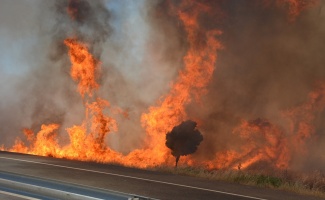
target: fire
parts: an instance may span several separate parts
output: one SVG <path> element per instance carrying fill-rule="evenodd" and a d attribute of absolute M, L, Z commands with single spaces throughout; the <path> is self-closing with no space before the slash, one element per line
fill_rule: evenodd
<path fill-rule="evenodd" d="M 240 157 L 243 161 L 239 161 L 243 168 L 247 167 L 251 164 L 261 160 L 273 164 L 277 168 L 284 169 L 288 167 L 288 163 L 289 159 L 287 141 L 284 135 L 285 135 L 283 131 L 266 120 L 258 118 L 258 119 L 251 121 L 243 121 L 241 125 L 234 130 L 234 134 L 239 134 L 241 138 L 248 142 L 244 145 L 243 145 Z"/>
<path fill-rule="evenodd" d="M 314 123 L 316 116 L 323 112 L 325 108 L 325 83 L 319 83 L 315 90 L 309 93 L 307 101 L 299 106 L 283 111 L 283 116 L 289 123 L 289 130 L 286 131 L 268 121 L 268 120 L 259 118 L 255 120 L 249 121 L 243 120 L 241 124 L 233 130 L 234 136 L 238 136 L 243 139 L 243 143 L 238 150 L 229 150 L 216 153 L 215 160 L 203 162 L 207 168 L 231 168 L 233 169 L 240 168 L 244 169 L 249 167 L 253 164 L 262 161 L 266 162 L 271 166 L 278 169 L 289 169 L 291 160 L 294 154 L 302 156 L 307 155 L 308 151 L 306 144 L 312 140 L 313 140 L 315 133 L 315 125 Z"/>
<path fill-rule="evenodd" d="M 280 4 L 288 5 L 290 19 L 293 20 L 303 11 L 309 8 L 310 7 L 315 6 L 318 2 L 318 0 L 283 0 L 277 0 L 277 4 L 282 5 Z"/>
<path fill-rule="evenodd" d="M 242 143 L 238 150 L 229 150 L 222 152 L 216 153 L 214 161 L 208 161 L 204 163 L 208 168 L 235 169 L 245 169 L 253 164 L 261 161 L 269 163 L 270 167 L 281 169 L 287 169 L 290 159 L 288 144 L 288 140 L 285 137 L 284 131 L 278 127 L 272 124 L 268 121 L 264 119 L 258 118 L 258 119 L 249 121 L 243 120 L 239 126 L 235 127 L 232 134 L 236 137 L 241 137 Z"/>
<path fill-rule="evenodd" d="M 41 131 L 35 135 L 29 131 L 24 131 L 31 144 L 30 148 L 18 139 L 11 150 L 40 155 L 48 155 L 73 159 L 86 160 L 94 160 L 100 162 L 118 162 L 128 165 L 133 165 L 136 161 L 138 167 L 144 167 L 151 166 L 163 163 L 169 155 L 169 151 L 165 146 L 165 134 L 176 125 L 187 118 L 185 107 L 194 99 L 198 101 L 200 96 L 206 92 L 205 88 L 209 82 L 213 74 L 217 57 L 215 52 L 222 47 L 216 38 L 222 32 L 215 30 L 207 30 L 204 36 L 205 40 L 198 40 L 198 35 L 201 34 L 202 30 L 197 21 L 200 13 L 211 11 L 208 7 L 196 3 L 191 1 L 184 1 L 178 10 L 175 8 L 174 13 L 181 21 L 187 33 L 187 38 L 189 42 L 189 47 L 187 53 L 183 58 L 184 64 L 184 69 L 180 71 L 177 80 L 172 85 L 169 94 L 162 97 L 163 100 L 157 103 L 157 106 L 149 107 L 149 112 L 142 115 L 141 120 L 148 136 L 146 144 L 143 149 L 136 150 L 125 156 L 111 150 L 107 145 L 105 140 L 108 133 L 112 130 L 117 131 L 117 124 L 114 119 L 105 115 L 103 110 L 110 106 L 108 101 L 98 98 L 94 101 L 85 103 L 86 115 L 84 122 L 80 125 L 76 125 L 67 129 L 71 143 L 63 147 L 58 147 L 56 135 L 51 133 L 59 127 L 58 125 L 43 125 Z M 69 38 L 63 41 L 67 47 L 71 63 L 71 76 L 74 81 L 78 82 L 78 91 L 84 99 L 85 95 L 92 97 L 94 93 L 100 86 L 96 81 L 99 62 L 90 53 L 87 46 L 76 38 Z M 73 20 L 76 14 L 76 10 L 70 9 L 69 14 Z M 51 147 L 52 152 L 42 147 L 45 144 Z"/>
<path fill-rule="evenodd" d="M 59 124 L 50 124 L 48 125 L 43 125 L 41 126 L 41 130 L 35 135 L 32 130 L 25 129 L 24 132 L 30 145 L 26 146 L 20 139 L 16 140 L 15 145 L 9 151 L 26 153 L 45 156 L 57 156 L 58 144 L 56 138 L 57 134 L 55 131 L 59 128 Z"/>
<path fill-rule="evenodd" d="M 277 1 L 269 0 L 264 0 L 264 2 L 267 6 L 268 5 L 275 3 L 277 7 L 283 8 L 284 7 L 287 11 L 288 9 L 288 17 L 290 21 L 294 21 L 300 14 L 302 12 L 312 7 L 316 6 L 319 2 L 319 0 L 275 0 Z"/>
<path fill-rule="evenodd" d="M 19 139 L 16 140 L 15 145 L 9 150 L 15 152 L 20 152 L 45 156 L 52 156 L 62 158 L 85 160 L 89 160 L 101 162 L 112 162 L 121 155 L 110 150 L 106 144 L 106 137 L 109 132 L 118 130 L 116 121 L 112 118 L 107 116 L 104 112 L 105 109 L 110 107 L 109 101 L 99 98 L 94 100 L 87 98 L 85 104 L 85 111 L 86 115 L 82 125 L 76 125 L 67 129 L 69 136 L 70 142 L 68 145 L 61 147 L 58 143 L 58 139 L 57 129 L 59 129 L 59 125 L 57 124 L 42 125 L 40 131 L 36 134 L 31 130 L 27 129 L 23 130 L 29 144 L 29 146 Z M 71 64 L 71 77 L 78 82 L 78 90 L 84 100 L 86 94 L 89 98 L 94 95 L 95 90 L 99 88 L 99 85 L 96 81 L 96 75 L 99 63 L 91 54 L 85 44 L 81 43 L 76 39 L 67 39 L 63 42 L 69 49 L 69 53 Z"/>
<path fill-rule="evenodd" d="M 68 48 L 69 46 L 69 54 L 72 65 L 71 68 L 71 76 L 74 80 L 78 82 L 78 90 L 82 97 L 86 94 L 91 97 L 93 94 L 94 90 L 98 89 L 99 87 L 98 83 L 96 81 L 96 71 L 98 70 L 98 66 L 99 62 L 90 54 L 85 44 L 83 44 L 77 41 L 77 39 L 67 39 L 63 41 L 65 42 L 64 43 Z"/>
<path fill-rule="evenodd" d="M 314 91 L 310 92 L 308 96 L 308 100 L 303 104 L 293 109 L 285 111 L 283 114 L 288 120 L 290 125 L 290 134 L 293 139 L 293 146 L 295 147 L 295 151 L 298 151 L 299 154 L 306 154 L 307 152 L 306 146 L 306 142 L 311 140 L 315 133 L 315 120 L 316 116 L 320 114 L 325 108 L 325 83 L 319 83 Z"/>
<path fill-rule="evenodd" d="M 122 155 L 116 152 L 111 150 L 110 148 L 106 146 L 105 141 L 104 135 L 99 135 L 89 134 L 86 129 L 84 124 L 80 126 L 74 126 L 67 129 L 70 139 L 70 144 L 62 148 L 59 156 L 57 157 L 63 158 L 74 159 L 86 161 L 107 162 L 118 162 Z"/>
<path fill-rule="evenodd" d="M 70 0 L 69 0 L 69 4 L 67 10 L 67 12 L 71 18 L 75 20 L 77 18 L 76 16 L 78 12 L 78 10 L 75 6 L 77 2 L 78 4 L 78 1 Z"/>
<path fill-rule="evenodd" d="M 78 21 L 82 20 L 82 15 L 79 10 L 82 7 L 86 7 L 87 3 L 86 5 L 85 1 L 79 0 L 69 0 L 68 3 L 67 10 L 66 8 L 67 13 L 70 17 L 73 20 Z"/>
<path fill-rule="evenodd" d="M 141 114 L 141 124 L 147 136 L 143 146 L 125 155 L 115 151 L 108 146 L 107 140 L 109 134 L 118 132 L 118 125 L 116 120 L 109 115 L 116 114 L 121 114 L 128 118 L 128 113 L 119 108 L 111 108 L 110 102 L 102 98 L 97 93 L 101 85 L 96 81 L 100 75 L 100 61 L 95 58 L 90 51 L 91 46 L 77 37 L 69 37 L 62 42 L 66 45 L 71 65 L 70 77 L 78 84 L 78 91 L 82 98 L 85 111 L 85 119 L 79 124 L 66 129 L 70 143 L 60 146 L 58 130 L 60 129 L 60 124 L 43 124 L 37 133 L 29 129 L 24 129 L 26 140 L 17 139 L 10 151 L 39 155 L 88 161 L 120 163 L 127 166 L 146 167 L 164 164 L 174 166 L 174 160 L 165 144 L 165 135 L 177 125 L 189 118 L 186 109 L 189 104 L 199 102 L 202 95 L 207 94 L 207 87 L 215 70 L 217 58 L 217 51 L 223 48 L 217 38 L 222 32 L 218 30 L 202 26 L 199 21 L 202 14 L 209 15 L 214 9 L 200 2 L 185 0 L 176 6 L 171 6 L 172 15 L 178 18 L 181 27 L 185 31 L 188 44 L 187 50 L 183 60 L 183 69 L 179 71 L 177 77 L 170 87 L 169 93 L 162 96 L 156 105 L 149 107 L 146 113 Z M 234 128 L 231 134 L 242 142 L 238 148 L 217 152 L 212 159 L 203 161 L 203 165 L 208 168 L 218 168 L 243 169 L 248 168 L 254 164 L 263 161 L 271 164 L 273 168 L 285 169 L 290 167 L 290 161 L 295 148 L 302 153 L 306 152 L 305 143 L 311 138 L 315 131 L 312 123 L 318 111 L 325 109 L 325 85 L 309 94 L 308 101 L 304 104 L 283 112 L 283 116 L 290 124 L 289 131 L 267 119 L 259 118 L 252 120 L 242 119 L 241 123 Z M 276 0 L 278 5 L 288 5 L 291 18 L 297 17 L 300 12 L 315 4 L 317 0 L 308 2 L 301 0 Z M 80 0 L 70 0 L 67 11 L 72 20 L 77 20 L 79 13 L 78 7 Z M 188 156 L 184 162 L 190 165 L 201 165 L 192 157 Z M 0 147 L 1 151 L 5 147 Z"/>
<path fill-rule="evenodd" d="M 222 33 L 216 30 L 208 31 L 205 34 L 205 41 L 198 41 L 197 35 L 202 31 L 197 21 L 200 13 L 209 11 L 209 8 L 192 1 L 183 1 L 180 6 L 180 8 L 175 13 L 183 24 L 184 28 L 187 33 L 187 38 L 189 42 L 189 48 L 186 55 L 183 59 L 184 63 L 184 69 L 180 71 L 177 79 L 171 87 L 171 91 L 156 106 L 149 108 L 149 112 L 142 115 L 141 121 L 146 130 L 148 137 L 147 145 L 151 149 L 153 149 L 153 154 L 148 156 L 159 159 L 155 155 L 159 155 L 160 162 L 164 161 L 166 156 L 169 155 L 169 151 L 165 145 L 165 134 L 173 128 L 173 127 L 181 122 L 186 120 L 187 116 L 185 109 L 188 104 L 193 101 L 193 99 L 199 100 L 199 96 L 205 93 L 205 88 L 209 82 L 214 71 L 217 57 L 216 51 L 222 47 L 215 37 Z"/>
<path fill-rule="evenodd" d="M 96 142 L 95 143 L 96 145 L 95 150 L 96 148 L 99 152 L 101 150 L 105 150 L 106 147 L 105 142 L 105 138 L 107 134 L 108 133 L 112 130 L 117 131 L 117 125 L 116 121 L 112 118 L 107 116 L 102 112 L 104 108 L 109 106 L 109 102 L 105 100 L 98 98 L 97 101 L 92 103 L 86 106 L 90 109 L 91 116 L 92 114 L 91 129 L 91 133 L 93 136 Z"/>

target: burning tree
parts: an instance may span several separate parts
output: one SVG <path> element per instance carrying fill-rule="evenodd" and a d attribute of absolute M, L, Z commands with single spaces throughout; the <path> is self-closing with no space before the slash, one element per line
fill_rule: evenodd
<path fill-rule="evenodd" d="M 203 136 L 202 135 L 196 127 L 197 123 L 193 121 L 189 120 L 183 122 L 179 125 L 174 127 L 170 133 L 169 131 L 166 135 L 166 146 L 172 150 L 172 155 L 176 157 L 176 162 L 175 166 L 177 167 L 178 159 L 179 161 L 180 156 L 188 155 L 193 153 L 196 152 L 198 146 L 201 142 L 203 140 Z"/>

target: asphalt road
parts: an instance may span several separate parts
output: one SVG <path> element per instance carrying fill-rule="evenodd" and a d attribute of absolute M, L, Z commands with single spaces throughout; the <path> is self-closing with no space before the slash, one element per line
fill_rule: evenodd
<path fill-rule="evenodd" d="M 36 179 L 41 181 L 43 180 L 50 181 L 54 183 L 63 183 L 63 187 L 70 188 L 66 186 L 73 185 L 103 191 L 113 191 L 120 192 L 124 194 L 133 194 L 154 199 L 175 199 L 179 200 L 202 199 L 243 200 L 265 199 L 272 200 L 317 200 L 322 198 L 300 195 L 284 191 L 236 184 L 219 181 L 215 181 L 199 178 L 138 169 L 122 167 L 114 165 L 75 161 L 67 160 L 5 152 L 0 152 L 0 179 L 7 174 L 20 175 Z M 6 194 L 0 192 L 0 196 Z"/>

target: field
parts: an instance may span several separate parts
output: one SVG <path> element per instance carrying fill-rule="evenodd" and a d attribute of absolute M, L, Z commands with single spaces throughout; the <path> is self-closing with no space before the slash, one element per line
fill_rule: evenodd
<path fill-rule="evenodd" d="M 225 181 L 229 182 L 255 186 L 289 191 L 294 192 L 299 194 L 312 195 L 320 197 L 325 197 L 325 174 L 318 171 L 308 173 L 304 173 L 296 172 L 288 170 L 270 170 L 264 171 L 263 169 L 257 170 L 206 170 L 201 168 L 187 167 L 183 167 L 173 168 L 165 166 L 165 167 L 160 166 L 155 168 L 151 168 L 154 170 L 162 171 L 175 174 L 199 177 L 208 179 L 213 180 Z"/>

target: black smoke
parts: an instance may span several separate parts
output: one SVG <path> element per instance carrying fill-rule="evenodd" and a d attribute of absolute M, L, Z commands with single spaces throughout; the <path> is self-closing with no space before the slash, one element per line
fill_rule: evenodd
<path fill-rule="evenodd" d="M 196 128 L 197 124 L 196 122 L 189 120 L 183 122 L 179 125 L 174 127 L 170 133 L 169 131 L 166 135 L 166 146 L 172 150 L 172 155 L 175 156 L 176 160 L 176 167 L 180 156 L 183 156 L 191 154 L 192 154 L 196 151 L 199 145 L 203 140 L 203 137 L 199 130 Z"/>
<path fill-rule="evenodd" d="M 73 0 L 69 0 L 68 5 L 67 11 L 71 17 L 75 20 L 80 23 L 83 23 L 87 16 L 89 16 L 91 9 L 90 10 L 90 5 L 87 1 Z"/>
<path fill-rule="evenodd" d="M 53 37 L 54 39 L 53 44 L 54 48 L 51 57 L 55 60 L 60 59 L 66 55 L 66 50 L 65 46 L 62 41 L 69 37 L 75 37 L 79 40 L 84 42 L 88 44 L 91 52 L 94 55 L 99 59 L 102 53 L 103 49 L 102 45 L 107 39 L 110 35 L 112 31 L 110 24 L 111 15 L 109 11 L 106 7 L 104 1 L 98 0 L 94 1 L 84 0 L 60 0 L 55 2 L 53 6 L 55 13 L 56 23 L 53 28 L 52 32 L 54 33 Z"/>
<path fill-rule="evenodd" d="M 0 33 L 0 41 L 15 41 L 15 49 L 21 49 L 21 66 L 13 67 L 10 60 L 16 60 L 17 50 L 13 50 L 8 59 L 10 61 L 8 65 L 12 71 L 18 74 L 15 80 L 11 74 L 4 74 L 3 69 L 4 64 L 0 63 L 0 71 L 1 79 L 7 75 L 6 81 L 8 86 L 6 90 L 1 90 L 1 96 L 6 96 L 4 101 L 1 102 L 0 109 L 0 113 L 10 113 L 10 115 L 0 117 L 0 124 L 5 128 L 0 128 L 1 138 L 9 138 L 0 143 L 8 143 L 16 137 L 22 134 L 21 128 L 31 128 L 35 133 L 39 131 L 41 124 L 54 123 L 60 124 L 62 129 L 58 130 L 63 133 L 65 128 L 82 121 L 83 111 L 82 101 L 76 90 L 76 84 L 70 77 L 70 64 L 66 46 L 63 41 L 67 38 L 77 38 L 88 45 L 92 54 L 98 59 L 101 57 L 104 44 L 111 34 L 112 29 L 110 25 L 111 15 L 108 9 L 105 5 L 105 1 L 97 0 L 88 1 L 84 0 L 75 1 L 63 0 L 56 1 L 40 1 L 34 4 L 27 2 L 18 6 L 8 1 L 1 2 L 1 19 L 7 19 L 6 21 L 1 20 L 1 30 L 7 30 L 6 34 Z M 76 18 L 72 19 L 69 15 L 68 10 L 69 7 L 77 9 Z M 10 12 L 15 13 L 15 17 L 9 18 Z M 17 26 L 16 24 L 21 21 L 25 21 Z M 13 32 L 19 34 L 11 36 Z M 106 72 L 104 66 L 101 71 Z M 19 42 L 19 40 L 28 42 Z M 30 44 L 28 47 L 25 43 Z M 7 9 L 7 12 L 2 12 Z"/>
<path fill-rule="evenodd" d="M 187 49 L 186 32 L 180 21 L 171 9 L 169 3 L 179 5 L 181 1 L 172 0 L 140 1 L 103 1 L 87 0 L 74 1 L 64 0 L 31 2 L 22 0 L 19 4 L 9 0 L 0 0 L 0 43 L 3 48 L 0 55 L 0 83 L 6 87 L 1 87 L 0 112 L 7 114 L 0 116 L 0 125 L 1 144 L 10 145 L 23 127 L 31 128 L 36 133 L 42 123 L 62 123 L 60 133 L 66 134 L 65 128 L 80 123 L 83 119 L 84 109 L 74 82 L 69 76 L 70 64 L 63 41 L 68 37 L 77 37 L 91 46 L 91 52 L 103 62 L 102 67 L 107 69 L 101 76 L 103 84 L 99 92 L 113 105 L 130 108 L 130 120 L 122 122 L 118 134 L 111 134 L 113 147 L 126 153 L 140 147 L 143 141 L 144 132 L 139 122 L 140 115 L 158 100 L 160 96 L 167 93 L 170 83 L 182 68 L 183 58 Z M 225 48 L 219 52 L 214 74 L 206 95 L 202 96 L 200 105 L 193 101 L 187 108 L 187 117 L 201 120 L 200 129 L 204 134 L 204 140 L 192 160 L 217 162 L 216 154 L 230 150 L 240 150 L 241 141 L 239 136 L 233 134 L 233 129 L 243 121 L 260 118 L 281 129 L 285 136 L 295 134 L 290 132 L 291 124 L 283 116 L 283 111 L 299 106 L 306 101 L 309 92 L 314 90 L 315 81 L 325 82 L 324 52 L 325 46 L 325 23 L 324 0 L 319 5 L 303 11 L 292 23 L 288 19 L 288 7 L 265 6 L 259 1 L 214 0 L 216 1 L 199 0 L 195 2 L 209 6 L 214 15 L 203 13 L 199 17 L 199 25 L 203 30 L 218 29 L 224 33 L 218 38 Z M 317 138 L 310 142 L 310 149 L 309 159 L 301 162 L 297 168 L 324 169 L 325 163 L 323 148 L 325 141 L 325 110 L 315 114 L 314 127 Z M 70 8 L 78 8 L 76 19 L 72 19 L 67 12 L 70 3 Z M 205 36 L 198 33 L 197 37 Z"/>

